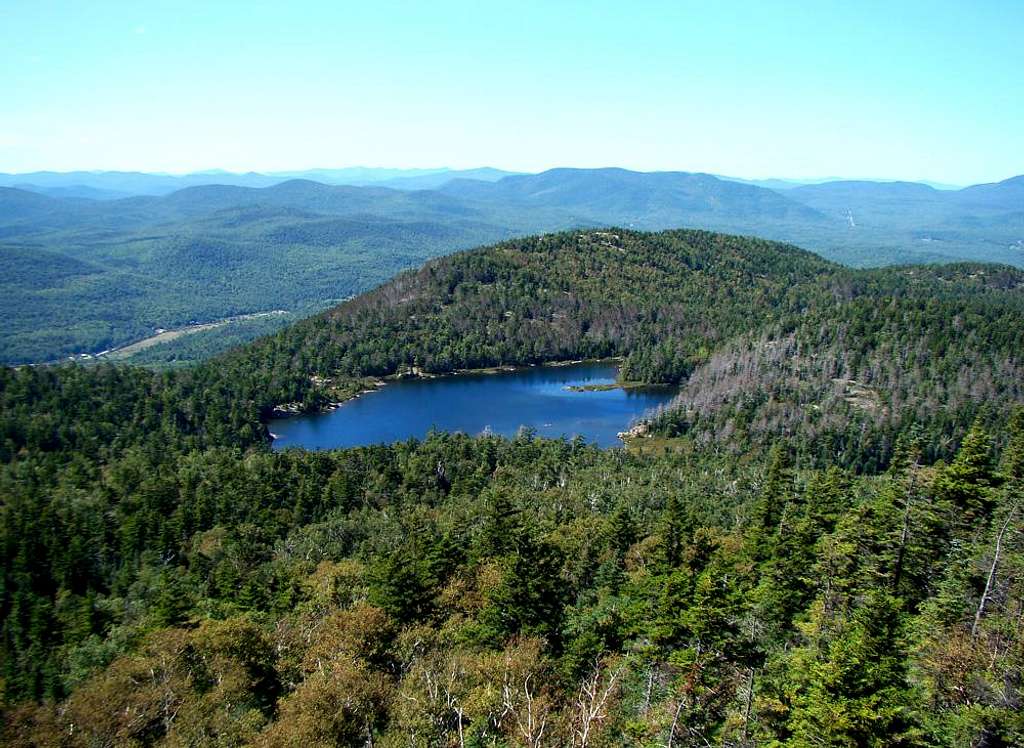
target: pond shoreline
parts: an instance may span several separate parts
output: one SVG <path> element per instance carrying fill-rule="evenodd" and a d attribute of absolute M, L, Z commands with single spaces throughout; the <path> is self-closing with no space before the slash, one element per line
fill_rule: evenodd
<path fill-rule="evenodd" d="M 623 360 L 622 356 L 604 358 L 561 360 L 536 364 L 514 365 L 504 365 L 471 369 L 461 369 L 440 373 L 424 372 L 416 367 L 411 367 L 403 372 L 380 376 L 363 378 L 364 384 L 363 388 L 352 394 L 313 408 L 303 408 L 301 403 L 288 403 L 275 406 L 267 420 L 279 420 L 321 413 L 329 413 L 367 394 L 378 392 L 390 382 L 414 380 L 431 380 L 472 375 L 482 375 L 486 376 L 512 373 L 547 367 L 553 368 L 585 364 L 620 364 Z M 608 389 L 626 388 L 641 386 L 634 383 L 626 383 L 621 386 L 617 384 L 601 386 Z M 272 440 L 279 437 L 268 431 Z M 570 391 L 590 391 L 582 388 Z"/>
<path fill-rule="evenodd" d="M 432 429 L 470 434 L 496 433 L 511 437 L 523 426 L 549 438 L 582 436 L 604 447 L 621 447 L 622 439 L 617 436 L 655 408 L 660 407 L 675 393 L 663 387 L 625 386 L 615 381 L 621 364 L 617 358 L 561 361 L 531 365 L 491 367 L 432 374 L 405 369 L 388 377 L 333 383 L 328 380 L 314 381 L 332 402 L 300 413 L 297 403 L 286 414 L 303 416 L 265 422 L 273 437 L 274 450 L 295 446 L 316 449 L 334 449 L 422 437 Z M 378 397 L 362 398 L 370 392 L 381 392 Z"/>

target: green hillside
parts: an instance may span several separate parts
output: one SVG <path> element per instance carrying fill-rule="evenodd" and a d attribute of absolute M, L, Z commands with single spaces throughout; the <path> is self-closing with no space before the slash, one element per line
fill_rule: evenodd
<path fill-rule="evenodd" d="M 372 287 L 398 271 L 421 264 L 425 259 L 552 224 L 542 211 L 528 217 L 474 208 L 433 194 L 330 186 L 309 182 L 289 182 L 263 191 L 239 187 L 193 187 L 162 198 L 145 197 L 103 202 L 59 200 L 16 190 L 0 190 L 0 252 L 11 271 L 1 280 L 3 322 L 0 326 L 0 361 L 11 363 L 57 359 L 75 353 L 94 353 L 146 338 L 158 328 L 172 328 L 244 314 L 284 309 L 300 317 Z"/>
<path fill-rule="evenodd" d="M 618 224 L 634 229 L 698 228 L 759 236 L 795 243 L 832 260 L 855 266 L 972 260 L 1024 265 L 1024 222 L 1019 179 L 950 192 L 912 183 L 834 182 L 777 191 L 703 175 L 677 172 L 641 173 L 618 169 L 557 169 L 534 175 L 475 174 L 485 179 L 456 178 L 435 183 L 438 173 L 402 178 L 403 189 L 333 185 L 297 179 L 257 188 L 240 185 L 195 185 L 165 195 L 106 200 L 55 197 L 0 187 L 0 253 L 9 272 L 1 282 L 0 360 L 8 364 L 56 360 L 73 354 L 93 354 L 145 339 L 157 329 L 177 329 L 194 322 L 210 323 L 236 316 L 282 309 L 298 318 L 326 308 L 438 255 L 538 231 Z M 217 328 L 201 347 L 183 338 L 148 354 L 150 363 L 178 363 L 213 354 L 257 331 L 237 325 Z M 407 189 L 418 184 L 438 189 Z"/>
<path fill-rule="evenodd" d="M 611 228 L 518 239 L 436 260 L 315 317 L 193 368 L 166 372 L 110 365 L 0 369 L 0 573 L 2 733 L 4 745 L 454 745 L 956 746 L 1020 744 L 1024 655 L 1019 616 L 1024 592 L 1024 416 L 1019 354 L 1024 348 L 1024 272 L 995 264 L 850 270 L 790 245 L 694 230 L 649 234 Z M 269 451 L 265 418 L 276 403 L 299 402 L 311 408 L 357 391 L 366 376 L 609 355 L 623 356 L 622 377 L 681 383 L 681 398 L 625 449 L 601 451 L 577 441 L 434 434 L 421 441 L 319 453 Z"/>

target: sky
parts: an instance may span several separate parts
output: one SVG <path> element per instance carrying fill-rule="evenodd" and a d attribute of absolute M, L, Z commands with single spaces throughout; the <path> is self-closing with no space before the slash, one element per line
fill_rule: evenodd
<path fill-rule="evenodd" d="M 836 176 L 926 180 L 956 184 L 996 181 L 1024 172 L 1024 4 L 1021 0 L 801 2 L 655 2 L 547 1 L 311 2 L 4 0 L 0 5 L 0 171 L 103 169 L 182 172 L 214 168 L 265 171 L 354 166 L 466 168 L 487 165 L 526 172 L 561 166 L 700 171 L 751 178 Z"/>

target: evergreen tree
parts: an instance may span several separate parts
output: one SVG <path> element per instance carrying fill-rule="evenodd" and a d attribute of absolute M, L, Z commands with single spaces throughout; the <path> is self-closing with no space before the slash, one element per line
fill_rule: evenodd
<path fill-rule="evenodd" d="M 991 438 L 981 422 L 977 420 L 966 435 L 953 461 L 941 474 L 937 487 L 943 499 L 951 503 L 955 512 L 955 531 L 962 537 L 983 518 L 987 515 L 991 508 L 992 496 L 991 489 L 999 483 L 993 462 L 993 447 Z"/>
<path fill-rule="evenodd" d="M 795 668 L 794 681 L 801 684 L 794 700 L 788 726 L 792 736 L 787 744 L 795 746 L 877 747 L 918 745 L 923 743 L 918 723 L 915 696 L 907 680 L 907 651 L 899 601 L 884 592 L 872 591 L 867 594 L 841 631 L 822 640 L 817 653 L 801 652 L 793 657 Z"/>

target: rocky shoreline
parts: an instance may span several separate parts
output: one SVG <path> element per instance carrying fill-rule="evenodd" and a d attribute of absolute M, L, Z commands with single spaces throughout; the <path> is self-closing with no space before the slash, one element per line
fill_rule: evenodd
<path fill-rule="evenodd" d="M 630 439 L 651 437 L 651 427 L 649 423 L 645 421 L 640 421 L 626 431 L 618 432 L 617 436 L 621 441 L 626 442 Z"/>

